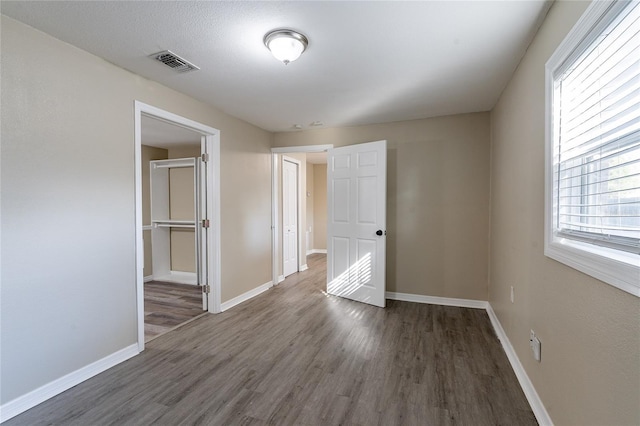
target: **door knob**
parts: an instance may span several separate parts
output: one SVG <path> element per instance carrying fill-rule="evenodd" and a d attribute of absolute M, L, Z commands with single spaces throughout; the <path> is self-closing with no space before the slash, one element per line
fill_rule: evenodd
<path fill-rule="evenodd" d="M 381 236 L 383 235 L 383 231 L 381 230 L 377 230 L 376 233 L 376 235 Z"/>

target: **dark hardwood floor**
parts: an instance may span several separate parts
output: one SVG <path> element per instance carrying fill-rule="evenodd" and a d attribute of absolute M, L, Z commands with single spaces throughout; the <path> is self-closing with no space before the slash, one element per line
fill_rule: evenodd
<path fill-rule="evenodd" d="M 202 292 L 200 287 L 192 285 L 153 281 L 144 284 L 144 301 L 145 343 L 169 331 L 206 312 L 202 309 Z"/>
<path fill-rule="evenodd" d="M 203 316 L 150 342 L 143 353 L 71 389 L 7 422 L 5 426 L 54 424 L 59 425 L 264 425 L 531 425 L 536 421 L 485 312 L 480 310 L 392 301 L 384 309 L 325 295 L 325 255 L 309 256 L 310 270 L 293 275 L 276 287 L 222 314 Z"/>

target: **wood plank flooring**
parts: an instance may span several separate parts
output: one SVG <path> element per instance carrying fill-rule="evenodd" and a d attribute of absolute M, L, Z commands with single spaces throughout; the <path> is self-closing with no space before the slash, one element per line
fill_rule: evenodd
<path fill-rule="evenodd" d="M 144 318 L 145 326 L 145 342 L 148 342 L 154 338 L 169 331 L 174 329 L 180 325 L 204 313 L 202 306 L 202 292 L 200 287 L 191 285 L 155 281 L 151 281 L 144 284 L 144 306 L 145 314 Z"/>
<path fill-rule="evenodd" d="M 29 425 L 333 425 L 532 425 L 536 421 L 490 323 L 486 311 L 393 301 L 384 309 L 325 295 L 325 255 L 316 254 L 309 257 L 310 270 L 292 275 L 276 287 L 222 314 L 203 316 L 150 342 L 143 353 L 71 389 L 7 422 L 5 426 Z"/>

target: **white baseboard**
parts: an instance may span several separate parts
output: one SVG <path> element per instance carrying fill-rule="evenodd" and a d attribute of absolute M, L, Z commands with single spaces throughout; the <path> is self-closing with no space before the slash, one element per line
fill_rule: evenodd
<path fill-rule="evenodd" d="M 388 299 L 402 301 L 450 306 L 470 308 L 486 309 L 488 305 L 487 301 L 467 299 L 449 298 L 402 293 L 392 292 L 386 292 L 384 296 Z"/>
<path fill-rule="evenodd" d="M 144 283 L 148 282 L 153 281 L 154 278 L 153 275 L 148 275 L 150 276 L 145 276 L 143 280 Z"/>
<path fill-rule="evenodd" d="M 6 421 L 45 401 L 114 366 L 138 354 L 139 354 L 138 345 L 133 344 L 101 359 L 64 376 L 40 387 L 30 392 L 0 406 L 0 422 Z"/>
<path fill-rule="evenodd" d="M 232 299 L 228 301 L 221 304 L 221 313 L 233 307 L 254 297 L 273 287 L 272 280 L 266 283 L 255 288 Z"/>
<path fill-rule="evenodd" d="M 306 264 L 304 264 L 300 266 L 299 271 L 300 272 L 302 272 L 308 270 L 308 265 Z"/>
<path fill-rule="evenodd" d="M 174 271 L 170 271 L 169 275 L 157 276 L 153 276 L 152 279 L 156 281 L 176 283 L 182 284 L 197 285 L 197 274 L 192 272 Z"/>
<path fill-rule="evenodd" d="M 280 283 L 284 281 L 285 279 L 284 275 L 280 275 L 279 277 L 278 275 L 278 283 Z"/>
<path fill-rule="evenodd" d="M 312 250 L 307 250 L 307 255 L 319 253 L 322 254 L 326 254 L 327 252 L 327 250 L 325 249 L 310 249 Z"/>
<path fill-rule="evenodd" d="M 554 425 L 542 402 L 519 359 L 504 330 L 490 304 L 487 302 L 487 312 L 496 333 L 509 360 L 519 382 L 537 420 L 540 425 Z"/>

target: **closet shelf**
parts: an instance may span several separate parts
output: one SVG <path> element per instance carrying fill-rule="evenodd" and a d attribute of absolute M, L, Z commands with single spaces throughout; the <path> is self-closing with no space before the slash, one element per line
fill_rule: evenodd
<path fill-rule="evenodd" d="M 153 220 L 152 223 L 153 228 L 190 228 L 195 229 L 196 225 L 195 221 L 191 220 L 192 221 L 184 220 Z"/>

